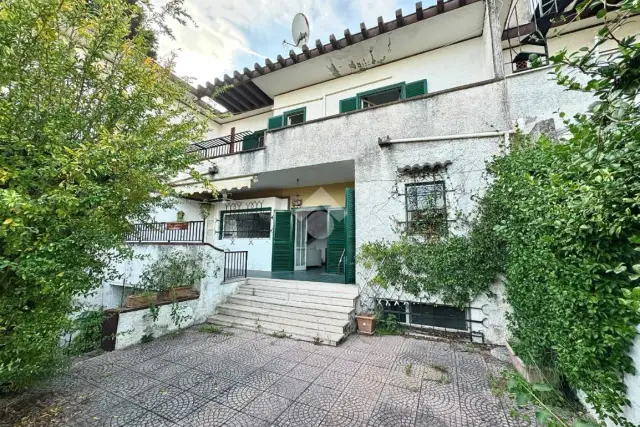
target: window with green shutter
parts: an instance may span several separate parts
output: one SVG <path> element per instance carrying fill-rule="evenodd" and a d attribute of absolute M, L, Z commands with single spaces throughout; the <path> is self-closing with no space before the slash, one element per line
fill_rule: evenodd
<path fill-rule="evenodd" d="M 269 118 L 268 121 L 268 130 L 271 130 L 281 128 L 283 125 L 283 117 L 284 116 L 280 115 L 278 116 L 274 116 Z"/>
<path fill-rule="evenodd" d="M 306 107 L 304 107 L 284 112 L 282 116 L 283 118 L 283 125 L 288 126 L 297 124 L 302 123 L 306 121 Z"/>
<path fill-rule="evenodd" d="M 427 93 L 427 80 L 423 79 L 418 81 L 406 84 L 405 89 L 405 98 L 409 98 L 426 94 Z"/>
<path fill-rule="evenodd" d="M 423 79 L 415 82 L 409 83 L 402 82 L 358 93 L 356 97 L 348 98 L 339 101 L 339 112 L 343 113 L 385 104 L 396 101 L 426 94 L 427 92 L 427 80 Z"/>
<path fill-rule="evenodd" d="M 242 151 L 256 149 L 264 146 L 264 136 L 265 130 L 259 130 L 261 131 L 256 131 L 250 134 L 243 136 L 242 147 Z"/>
<path fill-rule="evenodd" d="M 340 113 L 344 113 L 357 110 L 358 109 L 357 98 L 358 97 L 354 97 L 350 98 L 347 98 L 339 101 L 339 107 Z"/>

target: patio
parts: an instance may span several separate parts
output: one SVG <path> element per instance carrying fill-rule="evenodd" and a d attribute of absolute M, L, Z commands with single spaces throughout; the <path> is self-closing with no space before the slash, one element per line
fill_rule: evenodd
<path fill-rule="evenodd" d="M 48 425 L 83 426 L 194 426 L 306 426 L 514 426 L 522 423 L 509 417 L 514 404 L 507 396 L 498 398 L 490 393 L 488 375 L 509 366 L 493 357 L 487 349 L 467 344 L 429 341 L 397 336 L 377 337 L 351 336 L 339 347 L 322 346 L 235 329 L 227 329 L 225 334 L 205 333 L 194 326 L 177 336 L 167 337 L 120 351 L 105 354 L 77 363 L 68 374 L 38 390 L 54 392 L 61 410 L 58 414 L 59 425 L 52 420 Z"/>

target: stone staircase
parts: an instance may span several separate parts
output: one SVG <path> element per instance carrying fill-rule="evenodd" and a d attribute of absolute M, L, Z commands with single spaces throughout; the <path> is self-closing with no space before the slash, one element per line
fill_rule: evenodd
<path fill-rule="evenodd" d="M 218 305 L 215 315 L 208 319 L 208 323 L 223 326 L 228 326 L 259 331 L 268 334 L 335 346 L 355 329 L 355 306 L 359 291 L 355 285 L 255 278 L 249 278 L 239 288 L 237 293 L 229 297 L 225 303 Z"/>

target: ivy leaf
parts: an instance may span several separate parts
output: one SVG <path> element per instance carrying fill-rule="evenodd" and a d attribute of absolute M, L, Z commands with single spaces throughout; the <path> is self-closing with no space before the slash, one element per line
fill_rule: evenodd
<path fill-rule="evenodd" d="M 540 409 L 535 411 L 536 418 L 541 425 L 546 425 L 552 416 L 551 412 L 545 409 Z"/>
<path fill-rule="evenodd" d="M 550 385 L 542 383 L 536 383 L 531 386 L 533 390 L 543 392 L 549 392 L 553 390 L 553 389 Z"/>
<path fill-rule="evenodd" d="M 519 392 L 516 396 L 516 402 L 518 406 L 524 406 L 528 404 L 530 402 L 531 398 L 529 394 L 524 392 Z"/>

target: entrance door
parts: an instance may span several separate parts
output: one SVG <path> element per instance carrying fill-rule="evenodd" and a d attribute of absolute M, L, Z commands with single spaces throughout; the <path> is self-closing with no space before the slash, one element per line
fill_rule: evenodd
<path fill-rule="evenodd" d="M 355 283 L 356 263 L 355 259 L 356 257 L 355 229 L 355 191 L 351 188 L 347 188 L 345 192 L 345 200 L 346 204 L 345 213 L 345 271 L 345 284 Z"/>
<path fill-rule="evenodd" d="M 306 270 L 307 248 L 307 217 L 306 212 L 297 212 L 295 215 L 295 245 L 294 249 L 295 257 L 295 263 L 294 270 Z"/>
<path fill-rule="evenodd" d="M 272 271 L 292 271 L 294 264 L 294 254 L 293 247 L 294 233 L 293 216 L 291 211 L 275 211 L 272 258 Z"/>

